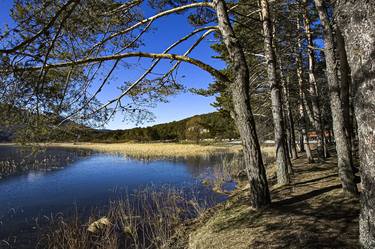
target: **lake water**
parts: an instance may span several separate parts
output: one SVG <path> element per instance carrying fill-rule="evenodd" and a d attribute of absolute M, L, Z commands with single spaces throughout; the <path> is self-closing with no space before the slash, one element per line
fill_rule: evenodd
<path fill-rule="evenodd" d="M 0 180 L 0 240 L 10 240 L 32 232 L 38 220 L 45 215 L 49 216 L 58 212 L 68 213 L 75 209 L 88 210 L 95 208 L 105 207 L 110 199 L 115 199 L 120 193 L 130 193 L 135 190 L 150 186 L 156 187 L 168 185 L 190 192 L 193 188 L 200 200 L 214 204 L 223 200 L 227 197 L 216 193 L 201 183 L 202 176 L 209 173 L 217 158 L 195 158 L 175 160 L 151 160 L 146 161 L 133 159 L 122 156 L 95 153 L 77 156 L 73 161 L 67 163 L 63 160 L 70 155 L 66 150 L 56 149 L 51 149 L 44 152 L 44 156 L 53 155 L 66 164 L 65 167 L 51 171 L 40 171 L 34 170 L 25 172 L 15 176 L 10 176 Z M 9 154 L 19 160 L 25 152 L 19 153 L 16 148 L 0 147 L 0 158 L 9 160 Z"/>

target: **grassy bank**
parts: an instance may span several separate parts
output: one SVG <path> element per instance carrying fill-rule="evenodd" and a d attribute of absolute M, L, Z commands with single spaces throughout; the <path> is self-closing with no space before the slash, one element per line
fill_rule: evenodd
<path fill-rule="evenodd" d="M 223 153 L 235 153 L 240 150 L 241 146 L 237 145 L 206 145 L 190 144 L 168 143 L 114 143 L 110 144 L 98 143 L 80 143 L 76 144 L 70 143 L 52 143 L 47 145 L 49 146 L 67 148 L 73 148 L 88 149 L 101 152 L 110 153 L 122 154 L 123 155 L 140 158 L 163 157 L 178 157 L 201 156 L 208 156 Z"/>
<path fill-rule="evenodd" d="M 184 226 L 177 235 L 171 248 L 207 249 L 288 248 L 359 248 L 358 241 L 358 226 L 359 204 L 357 199 L 344 196 L 337 174 L 337 159 L 332 157 L 324 163 L 306 164 L 304 158 L 294 161 L 295 174 L 291 185 L 280 188 L 276 188 L 276 180 L 273 173 L 268 174 L 273 202 L 270 208 L 258 211 L 252 210 L 248 205 L 249 198 L 248 193 L 248 186 L 244 185 L 233 194 L 227 202 L 220 204 L 207 212 L 199 219 L 188 226 Z M 269 172 L 275 171 L 269 168 Z"/>

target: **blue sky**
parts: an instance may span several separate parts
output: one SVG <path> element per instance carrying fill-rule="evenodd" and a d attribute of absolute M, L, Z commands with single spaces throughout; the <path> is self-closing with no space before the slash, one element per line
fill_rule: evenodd
<path fill-rule="evenodd" d="M 193 115 L 211 112 L 216 110 L 209 104 L 213 102 L 213 98 L 200 96 L 186 92 L 168 98 L 169 103 L 158 103 L 156 107 L 150 110 L 155 114 L 155 121 L 142 124 L 145 126 L 182 119 Z M 171 15 L 158 20 L 153 23 L 154 31 L 147 33 L 144 37 L 145 46 L 142 50 L 148 52 L 161 52 L 174 42 L 187 34 L 194 29 L 187 21 L 186 15 Z M 100 94 L 99 99 L 104 102 L 118 95 L 120 92 L 117 88 L 122 82 L 136 79 L 151 62 L 147 59 L 131 59 L 123 61 L 130 62 L 133 66 L 129 69 L 120 68 L 115 71 L 113 79 L 108 87 L 105 88 Z M 192 65 L 182 64 L 178 72 L 179 77 L 179 81 L 183 83 L 185 87 L 205 88 L 214 80 L 209 74 Z M 225 65 L 221 60 L 211 58 L 215 53 L 210 47 L 214 40 L 213 36 L 208 36 L 190 55 L 191 57 L 202 60 L 218 69 L 223 68 Z M 9 11 L 13 2 L 12 0 L 1 0 L 0 5 L 0 27 L 7 23 L 11 23 L 9 16 Z M 114 118 L 105 128 L 112 129 L 122 129 L 135 127 L 135 123 L 122 122 L 124 117 L 119 112 Z M 172 52 L 174 53 L 182 53 L 199 37 L 197 36 Z M 157 67 L 155 71 L 159 73 L 166 72 L 172 64 L 165 61 Z M 150 16 L 155 12 L 149 8 L 144 8 L 144 16 Z"/>

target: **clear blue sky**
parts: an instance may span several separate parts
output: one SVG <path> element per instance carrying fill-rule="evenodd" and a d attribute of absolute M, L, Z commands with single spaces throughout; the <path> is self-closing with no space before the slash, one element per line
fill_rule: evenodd
<path fill-rule="evenodd" d="M 150 110 L 156 115 L 154 122 L 142 124 L 145 126 L 182 119 L 197 114 L 212 112 L 215 109 L 209 104 L 213 102 L 213 98 L 209 97 L 198 96 L 190 93 L 182 93 L 168 98 L 169 103 L 158 103 L 156 107 Z M 171 44 L 183 36 L 184 36 L 194 29 L 188 23 L 185 15 L 172 15 L 163 18 L 153 23 L 154 31 L 147 33 L 144 37 L 145 46 L 141 49 L 148 52 L 161 52 Z M 103 90 L 100 94 L 99 99 L 104 102 L 118 95 L 120 92 L 117 88 L 122 82 L 136 79 L 151 62 L 147 59 L 131 59 L 126 61 L 134 65 L 129 69 L 119 68 L 115 73 L 110 85 Z M 209 74 L 192 65 L 182 64 L 179 70 L 180 81 L 188 88 L 192 87 L 203 88 L 207 86 L 213 79 Z M 191 57 L 202 60 L 218 69 L 222 68 L 226 65 L 217 59 L 210 58 L 216 53 L 210 48 L 214 38 L 209 35 L 190 55 Z M 0 5 L 0 27 L 2 28 L 6 24 L 11 24 L 9 12 L 14 0 L 1 0 Z M 135 127 L 135 124 L 127 122 L 122 122 L 123 118 L 119 112 L 113 120 L 105 127 L 109 129 L 122 129 Z M 195 37 L 184 45 L 172 52 L 174 53 L 182 53 L 199 37 Z M 169 69 L 171 65 L 169 62 L 165 61 L 158 66 L 155 71 L 162 73 Z M 149 16 L 155 12 L 149 8 L 144 8 L 144 15 Z"/>

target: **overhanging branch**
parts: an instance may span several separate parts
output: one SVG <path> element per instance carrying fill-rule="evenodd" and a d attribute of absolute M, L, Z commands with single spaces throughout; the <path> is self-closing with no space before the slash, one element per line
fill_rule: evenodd
<path fill-rule="evenodd" d="M 209 2 L 200 2 L 198 3 L 194 3 L 181 6 L 161 12 L 155 15 L 148 18 L 144 19 L 130 27 L 126 29 L 120 31 L 111 35 L 105 39 L 94 45 L 92 49 L 93 49 L 116 37 L 127 33 L 137 28 L 146 23 L 151 22 L 161 17 L 169 15 L 178 12 L 188 9 L 200 7 L 209 7 L 213 8 L 213 4 Z"/>
<path fill-rule="evenodd" d="M 130 52 L 126 53 L 118 54 L 107 56 L 89 58 L 70 62 L 65 62 L 53 64 L 49 64 L 44 67 L 46 69 L 51 69 L 67 67 L 88 64 L 99 62 L 109 61 L 133 57 L 140 57 L 158 59 L 165 59 L 181 61 L 189 63 L 194 65 L 208 72 L 215 77 L 221 80 L 226 81 L 228 80 L 227 77 L 218 70 L 207 64 L 197 59 L 194 59 L 187 56 L 175 54 L 157 53 L 135 52 Z M 14 68 L 14 72 L 21 71 L 32 71 L 39 70 L 43 67 L 37 66 L 35 67 Z"/>

